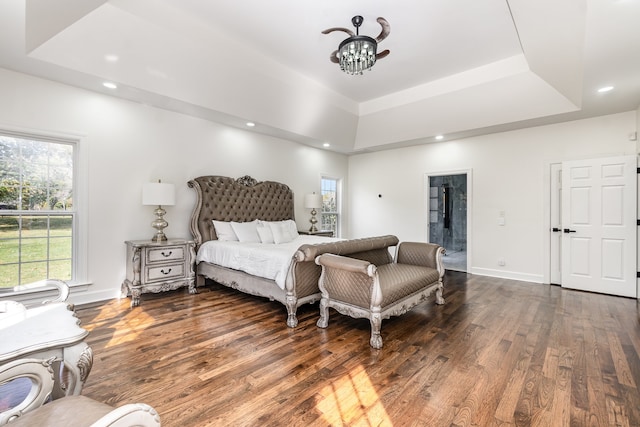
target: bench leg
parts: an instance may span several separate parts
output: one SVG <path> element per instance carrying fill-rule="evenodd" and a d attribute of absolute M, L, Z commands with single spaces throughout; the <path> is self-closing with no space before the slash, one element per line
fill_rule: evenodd
<path fill-rule="evenodd" d="M 436 291 L 435 300 L 436 304 L 441 305 L 445 304 L 445 301 L 443 297 L 443 284 L 440 284 Z"/>
<path fill-rule="evenodd" d="M 296 315 L 297 309 L 297 298 L 292 295 L 287 295 L 285 301 L 286 301 L 287 315 L 288 315 L 287 320 L 287 326 L 291 328 L 295 328 L 298 324 L 298 320 Z"/>
<path fill-rule="evenodd" d="M 380 333 L 381 327 L 381 321 L 382 321 L 381 317 L 380 312 L 373 312 L 370 317 L 371 331 L 370 346 L 376 349 L 381 349 L 383 345 L 382 340 Z"/>
<path fill-rule="evenodd" d="M 328 299 L 324 297 L 322 297 L 319 304 L 320 310 L 320 317 L 317 322 L 317 326 L 321 328 L 327 328 L 328 326 L 329 313 L 328 312 Z"/>

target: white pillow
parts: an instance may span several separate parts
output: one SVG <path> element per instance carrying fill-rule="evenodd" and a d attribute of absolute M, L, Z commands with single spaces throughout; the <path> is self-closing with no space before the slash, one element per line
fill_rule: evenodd
<path fill-rule="evenodd" d="M 233 230 L 237 236 L 240 242 L 251 243 L 261 243 L 260 237 L 257 230 L 258 222 L 259 221 L 255 220 L 250 222 L 231 222 L 231 226 Z"/>
<path fill-rule="evenodd" d="M 288 221 L 269 222 L 268 224 L 271 229 L 273 236 L 275 244 L 286 243 L 291 241 L 295 239 L 298 235 L 297 228 L 292 228 L 290 221 L 295 224 L 292 220 L 286 220 Z"/>
<path fill-rule="evenodd" d="M 293 220 L 287 220 L 285 221 L 288 225 L 289 224 L 290 229 L 289 227 L 290 232 L 294 239 L 299 236 L 297 225 L 295 221 Z"/>
<path fill-rule="evenodd" d="M 261 221 L 258 224 L 257 231 L 260 238 L 260 241 L 264 244 L 271 244 L 275 243 L 274 241 L 274 237 L 270 227 L 267 222 Z"/>
<path fill-rule="evenodd" d="M 223 241 L 237 241 L 239 240 L 232 227 L 230 222 L 226 222 L 222 221 L 212 220 L 214 227 L 218 240 Z"/>

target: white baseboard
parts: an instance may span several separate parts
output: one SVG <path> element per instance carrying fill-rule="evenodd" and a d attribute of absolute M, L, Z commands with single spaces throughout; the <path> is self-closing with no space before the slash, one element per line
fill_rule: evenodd
<path fill-rule="evenodd" d="M 536 283 L 544 283 L 544 276 L 542 275 L 501 270 L 494 269 L 478 268 L 471 268 L 471 274 L 500 278 L 529 282 Z"/>
<path fill-rule="evenodd" d="M 95 291 L 91 291 L 90 287 L 84 291 L 74 292 L 72 291 L 67 301 L 76 305 L 76 306 L 80 305 L 87 304 L 115 299 L 120 297 L 120 289 L 112 289 Z"/>

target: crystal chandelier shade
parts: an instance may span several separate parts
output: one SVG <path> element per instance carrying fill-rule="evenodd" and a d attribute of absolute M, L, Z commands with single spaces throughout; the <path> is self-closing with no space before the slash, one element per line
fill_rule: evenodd
<path fill-rule="evenodd" d="M 342 71 L 352 75 L 361 74 L 366 70 L 370 70 L 376 62 L 376 57 L 377 43 L 372 37 L 356 35 L 348 38 L 339 45 L 338 54 L 340 67 Z"/>

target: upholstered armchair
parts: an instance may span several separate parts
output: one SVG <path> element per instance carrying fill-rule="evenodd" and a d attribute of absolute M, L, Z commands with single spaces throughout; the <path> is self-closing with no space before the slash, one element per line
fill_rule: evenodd
<path fill-rule="evenodd" d="M 159 414 L 151 407 L 143 403 L 128 404 L 115 408 L 81 395 L 69 396 L 50 401 L 54 385 L 53 358 L 49 360 L 33 359 L 20 359 L 6 364 L 0 367 L 0 400 L 0 425 L 36 427 L 40 426 L 53 427 L 130 427 L 134 426 L 149 427 L 160 426 Z M 11 402 L 10 396 L 18 396 L 18 402 Z"/>

